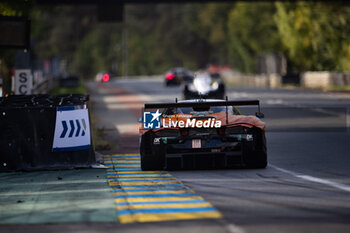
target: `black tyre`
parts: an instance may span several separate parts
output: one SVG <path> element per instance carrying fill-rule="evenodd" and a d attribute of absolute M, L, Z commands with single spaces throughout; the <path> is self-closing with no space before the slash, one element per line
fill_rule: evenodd
<path fill-rule="evenodd" d="M 261 159 L 253 161 L 246 162 L 246 164 L 247 168 L 256 169 L 261 169 L 266 168 L 268 163 L 267 161 L 267 157 L 265 154 L 266 159 L 261 158 Z"/>
<path fill-rule="evenodd" d="M 185 85 L 183 89 L 183 95 L 185 100 L 186 100 L 190 99 L 189 90 L 187 85 Z"/>
<path fill-rule="evenodd" d="M 267 158 L 267 154 L 266 141 L 265 132 L 262 130 L 254 127 L 253 132 L 254 142 L 250 142 L 245 144 L 243 148 L 243 159 L 245 164 L 247 168 L 253 168 L 257 169 L 266 168 L 266 167 L 268 163 Z"/>
<path fill-rule="evenodd" d="M 164 160 L 164 156 L 163 156 L 159 153 L 156 152 L 158 151 L 153 151 L 152 144 L 152 138 L 150 134 L 146 133 L 145 135 L 142 135 L 141 142 L 140 150 L 141 164 L 141 170 L 145 171 L 160 170 L 164 170 L 164 164 L 165 164 Z"/>
<path fill-rule="evenodd" d="M 222 82 L 221 84 L 220 82 L 218 90 L 219 93 L 218 98 L 220 99 L 224 99 L 225 97 L 225 86 Z"/>
<path fill-rule="evenodd" d="M 141 170 L 146 171 L 163 170 L 164 170 L 164 166 L 163 168 L 161 163 L 160 165 L 160 162 L 153 158 L 151 158 L 147 156 L 142 156 L 141 154 Z"/>

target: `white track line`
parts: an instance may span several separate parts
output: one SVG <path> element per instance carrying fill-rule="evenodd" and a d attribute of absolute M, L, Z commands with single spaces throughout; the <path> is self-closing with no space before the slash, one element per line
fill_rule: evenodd
<path fill-rule="evenodd" d="M 234 224 L 228 224 L 227 223 L 226 228 L 230 233 L 245 233 L 245 231 L 240 227 Z"/>
<path fill-rule="evenodd" d="M 302 174 L 287 170 L 276 166 L 271 164 L 269 164 L 269 166 L 277 170 L 291 175 L 301 179 L 313 182 L 322 184 L 335 188 L 345 191 L 350 192 L 350 186 L 343 184 L 335 182 L 320 178 Z"/>

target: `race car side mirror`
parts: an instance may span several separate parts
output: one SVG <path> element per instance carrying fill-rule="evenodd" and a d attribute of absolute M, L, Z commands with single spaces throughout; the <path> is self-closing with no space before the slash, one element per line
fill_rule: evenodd
<path fill-rule="evenodd" d="M 257 118 L 261 118 L 260 119 L 265 117 L 264 114 L 265 113 L 260 112 L 256 112 L 255 114 Z"/>
<path fill-rule="evenodd" d="M 143 121 L 142 117 L 139 117 L 138 122 L 140 123 L 144 122 Z"/>

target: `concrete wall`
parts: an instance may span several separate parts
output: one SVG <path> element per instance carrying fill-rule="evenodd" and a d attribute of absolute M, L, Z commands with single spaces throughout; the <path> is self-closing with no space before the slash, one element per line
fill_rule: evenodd
<path fill-rule="evenodd" d="M 318 72 L 306 72 L 301 74 L 301 81 L 300 83 L 301 87 L 310 88 L 322 88 L 324 89 L 328 87 L 335 86 L 341 86 L 350 85 L 350 73 L 341 73 L 335 72 L 322 71 Z"/>
<path fill-rule="evenodd" d="M 350 73 L 344 73 L 334 72 L 322 71 L 320 72 L 305 72 L 300 75 L 300 86 L 306 88 L 312 88 L 325 89 L 329 87 L 343 86 L 350 85 Z M 262 75 L 246 75 L 235 72 L 230 71 L 226 71 L 221 73 L 222 76 L 227 83 L 238 86 L 256 87 L 265 88 L 282 88 L 282 78 L 279 74 Z"/>
<path fill-rule="evenodd" d="M 233 85 L 240 86 L 254 87 L 263 88 L 280 88 L 282 84 L 281 77 L 281 76 L 276 74 L 264 75 L 246 75 L 230 71 L 226 71 L 221 73 L 222 76 L 225 81 L 226 82 Z"/>

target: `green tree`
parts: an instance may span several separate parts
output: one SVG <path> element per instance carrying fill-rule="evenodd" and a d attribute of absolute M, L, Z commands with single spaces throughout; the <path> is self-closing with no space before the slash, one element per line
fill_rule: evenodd
<path fill-rule="evenodd" d="M 76 49 L 74 54 L 73 61 L 74 70 L 78 72 L 85 78 L 90 78 L 99 72 L 112 70 L 112 64 L 116 62 L 121 60 L 121 51 L 119 51 L 118 46 L 121 42 L 120 27 L 117 25 L 104 24 L 100 24 L 91 30 L 85 35 L 83 40 L 79 44 Z"/>
<path fill-rule="evenodd" d="M 295 66 L 298 71 L 315 70 L 337 70 L 339 71 L 350 70 L 350 6 L 343 6 L 336 2 L 331 4 L 326 2 L 294 2 L 296 3 L 276 2 L 277 11 L 274 18 L 283 44 L 287 50 L 287 54 L 289 59 Z"/>
<path fill-rule="evenodd" d="M 255 72 L 257 66 L 256 61 L 257 63 L 256 55 L 281 51 L 282 49 L 280 38 L 278 32 L 273 16 L 276 12 L 276 8 L 272 2 L 256 2 L 252 3 L 244 2 L 238 2 L 231 11 L 228 19 L 229 41 L 229 48 L 231 61 L 234 67 L 243 72 L 250 73 Z"/>
<path fill-rule="evenodd" d="M 197 32 L 202 38 L 207 40 L 210 45 L 209 57 L 210 63 L 224 64 L 228 64 L 230 60 L 228 47 L 229 43 L 228 26 L 227 22 L 228 20 L 229 14 L 234 5 L 233 3 L 209 3 L 204 6 L 198 13 L 198 18 L 195 22 L 197 23 Z"/>

